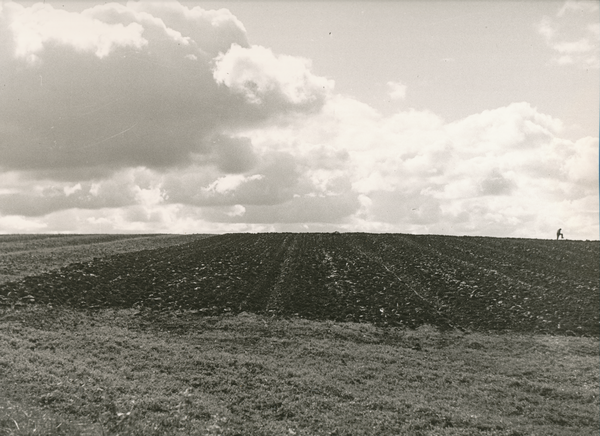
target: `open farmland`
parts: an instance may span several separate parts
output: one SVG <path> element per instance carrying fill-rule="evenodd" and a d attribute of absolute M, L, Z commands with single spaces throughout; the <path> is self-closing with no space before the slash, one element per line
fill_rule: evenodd
<path fill-rule="evenodd" d="M 51 270 L 0 284 L 0 435 L 133 435 L 394 436 L 398 435 L 455 436 L 596 435 L 600 429 L 598 383 L 598 242 L 556 241 L 430 236 L 353 234 L 239 234 L 208 237 L 133 237 L 89 243 L 82 235 L 63 240 L 64 258 L 77 261 L 61 268 L 44 267 L 44 257 L 31 257 L 31 271 Z M 51 248 L 58 256 L 59 244 Z"/>
<path fill-rule="evenodd" d="M 301 317 L 318 320 L 369 322 L 379 325 L 416 327 L 427 324 L 443 328 L 460 328 L 480 331 L 505 330 L 598 336 L 599 332 L 599 242 L 387 234 L 271 234 L 230 234 L 201 239 L 182 245 L 120 254 L 71 264 L 63 268 L 0 285 L 0 303 L 9 306 L 37 303 L 84 308 L 128 308 L 162 310 L 189 310 L 211 315 L 246 312 Z"/>
<path fill-rule="evenodd" d="M 38 274 L 73 263 L 120 253 L 165 247 L 192 241 L 210 235 L 162 235 L 158 234 L 140 235 L 111 235 L 107 234 L 87 235 L 36 234 L 34 235 L 0 235 L 0 283 Z"/>

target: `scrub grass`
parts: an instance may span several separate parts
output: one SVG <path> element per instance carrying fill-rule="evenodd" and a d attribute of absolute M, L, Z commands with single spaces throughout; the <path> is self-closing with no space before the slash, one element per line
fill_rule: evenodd
<path fill-rule="evenodd" d="M 295 318 L 287 319 L 248 314 L 209 317 L 190 312 L 140 312 L 134 309 L 90 311 L 34 306 L 0 311 L 0 435 L 381 435 L 597 435 L 599 431 L 599 350 L 597 338 L 439 331 L 429 326 L 411 330 L 355 323 L 319 322 Z"/>

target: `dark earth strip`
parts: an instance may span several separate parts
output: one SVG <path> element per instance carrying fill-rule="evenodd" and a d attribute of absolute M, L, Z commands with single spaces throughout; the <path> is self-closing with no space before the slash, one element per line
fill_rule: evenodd
<path fill-rule="evenodd" d="M 599 277 L 599 241 L 564 241 L 420 235 L 348 233 L 312 233 L 306 234 L 266 233 L 262 234 L 229 234 L 198 239 L 189 243 L 126 253 L 74 263 L 60 269 L 0 284 L 0 305 L 11 306 L 38 303 L 84 308 L 132 308 L 159 310 L 193 310 L 208 314 L 254 312 L 339 321 L 371 322 L 380 325 L 417 327 L 424 324 L 445 328 L 459 328 L 483 331 L 513 331 L 598 336 L 600 308 Z"/>

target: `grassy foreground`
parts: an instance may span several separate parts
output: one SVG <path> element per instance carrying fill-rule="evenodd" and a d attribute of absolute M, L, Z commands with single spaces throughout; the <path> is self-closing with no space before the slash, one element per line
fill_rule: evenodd
<path fill-rule="evenodd" d="M 563 336 L 440 332 L 426 325 L 416 330 L 376 327 L 370 324 L 324 322 L 266 317 L 244 313 L 234 316 L 204 317 L 188 312 L 155 314 L 128 310 L 87 312 L 61 308 L 32 306 L 0 311 L 0 435 L 301 435 L 597 435 L 599 430 L 599 350 L 597 339 Z"/>

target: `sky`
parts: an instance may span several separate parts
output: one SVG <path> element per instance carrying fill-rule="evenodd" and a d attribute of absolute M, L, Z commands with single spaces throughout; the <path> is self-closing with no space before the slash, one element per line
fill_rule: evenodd
<path fill-rule="evenodd" d="M 310 1 L 128 2 L 0 1 L 0 233 L 185 233 L 346 231 L 540 238 L 554 238 L 559 227 L 567 239 L 599 239 L 599 158 L 600 14 L 597 1 Z"/>

